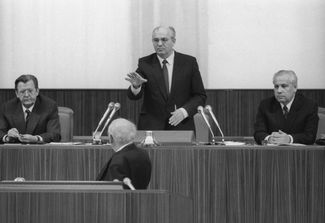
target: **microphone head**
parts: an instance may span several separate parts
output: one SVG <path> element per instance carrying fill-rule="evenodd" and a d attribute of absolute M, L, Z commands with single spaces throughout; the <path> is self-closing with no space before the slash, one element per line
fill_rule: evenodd
<path fill-rule="evenodd" d="M 131 180 L 127 177 L 126 176 L 123 180 L 123 183 L 127 185 L 131 183 Z"/>
<path fill-rule="evenodd" d="M 121 106 L 120 103 L 116 103 L 115 102 L 114 107 L 116 111 L 120 109 Z"/>
<path fill-rule="evenodd" d="M 197 111 L 198 109 L 198 112 L 202 113 L 203 111 L 203 107 L 202 106 L 198 106 Z"/>
<path fill-rule="evenodd" d="M 210 105 L 206 105 L 205 108 L 206 109 L 209 111 L 212 111 L 212 107 Z"/>
<path fill-rule="evenodd" d="M 22 182 L 26 181 L 25 178 L 21 177 L 17 177 L 13 180 L 16 182 Z"/>
<path fill-rule="evenodd" d="M 110 102 L 108 105 L 109 108 L 113 108 L 114 106 L 114 102 Z"/>

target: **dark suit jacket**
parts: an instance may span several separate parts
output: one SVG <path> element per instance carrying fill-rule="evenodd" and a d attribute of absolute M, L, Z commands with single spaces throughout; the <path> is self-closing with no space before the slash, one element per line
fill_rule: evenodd
<path fill-rule="evenodd" d="M 140 59 L 139 60 L 137 72 L 143 77 L 149 81 L 142 85 L 141 92 L 135 96 L 129 87 L 128 91 L 128 97 L 133 100 L 139 99 L 144 96 L 141 110 L 138 122 L 138 130 L 195 130 L 194 125 L 193 116 L 197 111 L 197 107 L 200 105 L 204 106 L 206 98 L 206 95 L 196 59 L 194 57 L 175 52 L 173 71 L 172 78 L 172 83 L 169 96 L 167 93 L 161 66 L 157 57 L 156 53 L 150 55 Z M 170 113 L 175 110 L 175 104 L 177 108 L 183 107 L 188 113 L 189 117 L 183 120 L 178 126 L 174 127 L 168 124 Z"/>
<path fill-rule="evenodd" d="M 151 162 L 148 155 L 147 151 L 143 149 L 139 148 L 134 144 L 132 143 L 121 150 L 113 154 L 109 161 L 107 163 L 102 169 L 95 180 L 104 181 L 112 181 L 116 179 L 122 182 L 124 178 L 127 177 L 131 180 L 131 182 L 136 189 L 146 189 L 150 181 L 151 175 Z"/>
<path fill-rule="evenodd" d="M 315 141 L 318 125 L 318 107 L 316 103 L 309 99 L 298 93 L 297 93 L 293 102 L 286 120 L 284 117 L 283 112 L 280 103 L 273 97 L 267 99 L 261 102 L 259 106 L 255 124 L 254 126 L 255 130 L 254 136 L 255 140 L 258 144 L 261 144 L 261 141 L 268 135 L 275 131 L 281 130 L 288 134 L 292 135 L 294 143 L 313 144 Z"/>
<path fill-rule="evenodd" d="M 2 107 L 0 113 L 0 142 L 7 133 L 10 128 L 15 128 L 22 134 L 40 135 L 43 139 L 43 142 L 60 141 L 60 127 L 57 104 L 51 99 L 45 96 L 39 95 L 36 100 L 34 107 L 30 115 L 30 118 L 26 127 L 21 101 L 17 97 L 5 103 Z M 11 141 L 14 142 L 19 142 L 17 141 Z"/>

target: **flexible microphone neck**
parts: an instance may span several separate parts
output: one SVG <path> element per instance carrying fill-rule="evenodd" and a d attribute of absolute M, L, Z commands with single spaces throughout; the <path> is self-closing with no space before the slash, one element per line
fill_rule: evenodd
<path fill-rule="evenodd" d="M 215 136 L 213 132 L 209 122 L 204 112 L 204 110 L 202 106 L 198 106 L 198 113 L 203 117 L 204 121 L 208 128 L 212 136 L 212 141 L 214 144 Z"/>
<path fill-rule="evenodd" d="M 224 135 L 216 118 L 212 110 L 212 107 L 210 105 L 206 105 L 205 109 L 208 110 L 209 113 L 212 118 L 218 129 L 221 134 L 222 138 L 222 141 L 224 141 Z"/>
<path fill-rule="evenodd" d="M 108 106 L 104 114 L 100 120 L 100 121 L 97 126 L 93 134 L 93 138 L 94 137 L 96 136 L 98 131 L 100 127 L 103 123 L 107 117 L 109 113 L 113 108 L 114 106 L 114 102 L 110 102 L 108 105 Z"/>
<path fill-rule="evenodd" d="M 99 135 L 100 138 L 103 132 L 106 128 L 112 119 L 114 115 L 120 108 L 120 103 L 115 103 L 113 109 L 110 114 L 107 120 L 106 121 L 104 126 Z"/>

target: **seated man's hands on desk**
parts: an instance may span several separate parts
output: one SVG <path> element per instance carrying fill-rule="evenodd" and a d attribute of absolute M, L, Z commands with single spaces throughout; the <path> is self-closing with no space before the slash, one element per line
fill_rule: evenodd
<path fill-rule="evenodd" d="M 271 132 L 273 133 L 265 138 L 266 142 L 270 144 L 288 144 L 292 143 L 292 136 L 291 136 L 280 130 L 277 132 Z"/>
<path fill-rule="evenodd" d="M 19 131 L 15 128 L 11 128 L 8 132 L 6 136 L 5 137 L 4 142 L 10 142 L 10 139 L 18 139 L 20 142 L 25 143 L 34 143 L 39 142 L 41 141 L 40 136 L 36 136 L 28 134 L 19 134 Z"/>

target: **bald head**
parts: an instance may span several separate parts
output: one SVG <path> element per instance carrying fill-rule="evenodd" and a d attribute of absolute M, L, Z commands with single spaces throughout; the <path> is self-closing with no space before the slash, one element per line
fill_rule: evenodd
<path fill-rule="evenodd" d="M 108 129 L 108 135 L 110 135 L 113 139 L 115 144 L 121 145 L 126 144 L 130 142 L 133 142 L 135 138 L 137 130 L 135 125 L 131 122 L 126 119 L 120 118 L 113 120 Z"/>

